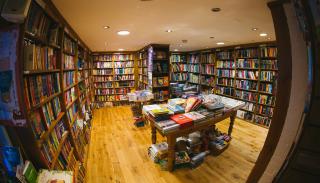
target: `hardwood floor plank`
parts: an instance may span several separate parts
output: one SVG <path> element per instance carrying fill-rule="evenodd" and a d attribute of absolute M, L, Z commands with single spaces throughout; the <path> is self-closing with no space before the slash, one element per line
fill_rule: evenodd
<path fill-rule="evenodd" d="M 204 163 L 195 169 L 181 169 L 171 172 L 161 170 L 160 166 L 152 162 L 147 155 L 147 150 L 151 143 L 151 134 L 149 126 L 139 128 L 135 128 L 130 106 L 118 106 L 120 107 L 104 108 L 95 110 L 92 125 L 91 139 L 87 165 L 86 182 L 91 183 L 113 182 L 118 183 L 189 183 L 194 182 L 201 183 L 214 182 L 216 183 L 245 182 L 260 152 L 267 134 L 268 130 L 241 120 L 236 119 L 232 136 L 232 141 L 227 150 L 218 156 L 214 156 L 210 155 L 206 157 Z M 228 130 L 229 121 L 225 120 L 217 125 L 218 129 L 224 132 Z M 158 134 L 157 138 L 159 142 L 167 140 Z"/>

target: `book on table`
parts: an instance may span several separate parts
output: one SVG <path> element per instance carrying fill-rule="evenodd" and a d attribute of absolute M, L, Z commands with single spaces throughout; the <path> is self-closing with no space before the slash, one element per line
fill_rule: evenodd
<path fill-rule="evenodd" d="M 179 127 L 182 128 L 188 127 L 193 125 L 193 120 L 189 118 L 183 114 L 177 114 L 170 117 L 170 118 L 181 126 Z"/>

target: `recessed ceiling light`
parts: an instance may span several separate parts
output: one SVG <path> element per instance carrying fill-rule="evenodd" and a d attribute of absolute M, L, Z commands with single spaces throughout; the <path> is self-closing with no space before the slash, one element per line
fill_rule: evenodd
<path fill-rule="evenodd" d="M 169 29 L 165 31 L 169 33 L 173 32 L 173 30 Z"/>
<path fill-rule="evenodd" d="M 179 47 L 182 47 L 184 45 L 180 44 Z"/>
<path fill-rule="evenodd" d="M 123 36 L 129 35 L 131 33 L 129 31 L 125 30 L 120 30 L 122 31 L 118 31 L 117 34 Z"/>
<path fill-rule="evenodd" d="M 111 27 L 109 26 L 103 26 L 104 29 L 109 29 Z"/>
<path fill-rule="evenodd" d="M 259 29 L 257 28 L 252 28 L 252 31 L 257 31 Z"/>
<path fill-rule="evenodd" d="M 211 36 L 210 39 L 214 39 L 216 37 Z"/>
<path fill-rule="evenodd" d="M 118 51 L 125 51 L 123 50 L 125 49 L 122 48 L 118 49 Z"/>
<path fill-rule="evenodd" d="M 222 42 L 219 42 L 215 44 L 219 45 L 224 45 L 226 43 Z"/>
<path fill-rule="evenodd" d="M 222 10 L 219 8 L 212 8 L 211 11 L 214 12 L 218 12 Z"/>
<path fill-rule="evenodd" d="M 267 36 L 267 33 L 260 33 L 260 36 L 263 37 Z"/>
<path fill-rule="evenodd" d="M 266 39 L 271 40 L 271 38 L 269 37 Z"/>
<path fill-rule="evenodd" d="M 175 52 L 180 51 L 178 49 L 174 49 Z"/>

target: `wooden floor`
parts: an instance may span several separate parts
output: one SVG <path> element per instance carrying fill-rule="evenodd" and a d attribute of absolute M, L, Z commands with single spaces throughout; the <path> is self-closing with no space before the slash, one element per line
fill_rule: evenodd
<path fill-rule="evenodd" d="M 86 179 L 88 183 L 105 183 L 109 182 L 134 183 L 152 183 L 156 182 L 167 183 L 186 183 L 191 182 L 204 183 L 213 182 L 217 183 L 224 182 L 230 183 L 245 182 L 255 162 L 262 147 L 267 134 L 267 129 L 236 119 L 233 132 L 233 139 L 229 147 L 224 153 L 217 157 L 211 156 L 207 156 L 204 163 L 195 169 L 183 169 L 177 170 L 172 173 L 166 171 L 162 171 L 158 165 L 151 162 L 147 155 L 147 149 L 151 143 L 151 135 L 150 128 L 146 127 L 142 128 L 136 128 L 133 124 L 132 113 L 129 106 L 118 107 L 99 109 L 94 112 L 93 124 L 87 164 L 87 172 Z M 225 120 L 216 126 L 223 131 L 226 131 L 229 123 Z M 158 141 L 165 140 L 159 136 Z"/>

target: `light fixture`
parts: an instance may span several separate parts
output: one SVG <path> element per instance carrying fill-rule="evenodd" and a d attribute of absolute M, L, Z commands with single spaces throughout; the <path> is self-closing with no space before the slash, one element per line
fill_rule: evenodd
<path fill-rule="evenodd" d="M 265 33 L 260 33 L 261 38 L 262 37 L 265 37 L 269 34 Z"/>
<path fill-rule="evenodd" d="M 220 12 L 221 10 L 221 8 L 212 8 L 211 11 L 214 12 Z"/>
<path fill-rule="evenodd" d="M 226 43 L 222 42 L 218 42 L 215 44 L 220 45 L 224 45 Z"/>
<path fill-rule="evenodd" d="M 182 44 L 180 44 L 179 47 L 182 47 Z"/>
<path fill-rule="evenodd" d="M 259 28 L 253 28 L 250 30 L 255 31 L 259 30 L 257 29 Z"/>
<path fill-rule="evenodd" d="M 214 39 L 216 37 L 211 36 L 210 39 Z"/>
<path fill-rule="evenodd" d="M 103 26 L 104 29 L 109 29 L 111 27 L 109 26 Z"/>
<path fill-rule="evenodd" d="M 123 50 L 125 49 L 122 48 L 118 49 L 118 51 L 125 51 Z"/>
<path fill-rule="evenodd" d="M 165 31 L 169 33 L 173 32 L 173 30 L 169 29 Z"/>
<path fill-rule="evenodd" d="M 123 36 L 129 35 L 131 33 L 129 31 L 125 30 L 120 30 L 122 31 L 118 31 L 117 34 Z"/>
<path fill-rule="evenodd" d="M 175 52 L 180 51 L 178 49 L 174 49 Z"/>
<path fill-rule="evenodd" d="M 266 39 L 271 40 L 271 38 L 269 37 Z"/>

